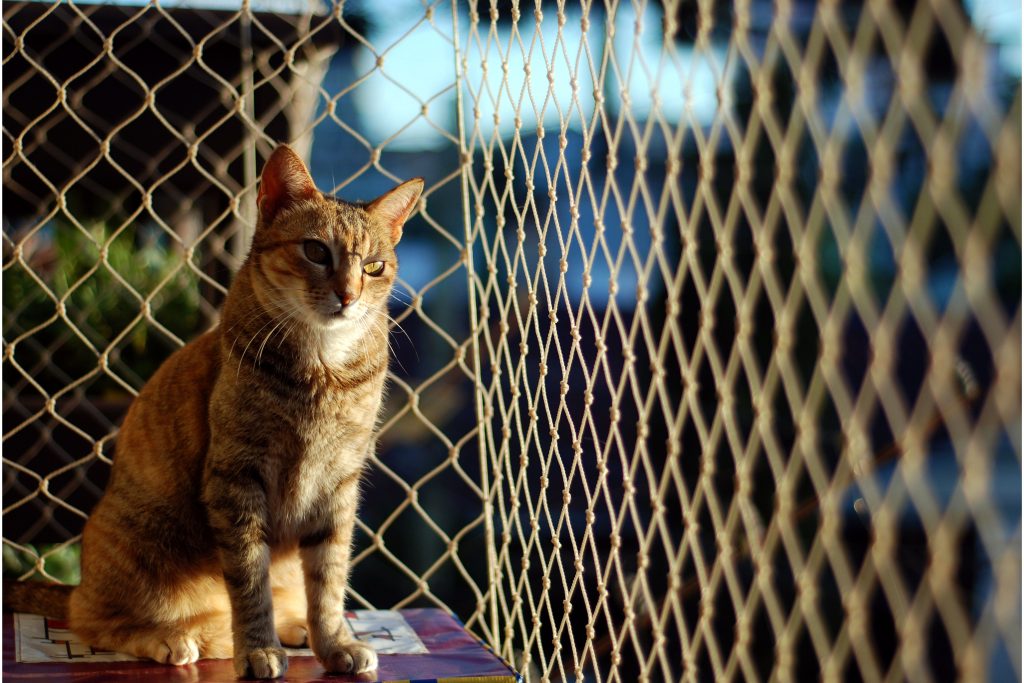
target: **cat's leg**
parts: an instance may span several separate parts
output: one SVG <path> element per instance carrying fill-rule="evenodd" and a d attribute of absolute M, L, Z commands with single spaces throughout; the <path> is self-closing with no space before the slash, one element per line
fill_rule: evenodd
<path fill-rule="evenodd" d="M 230 617 L 224 610 L 197 614 L 187 619 L 174 620 L 159 624 L 139 616 L 126 615 L 130 607 L 105 604 L 98 609 L 78 601 L 70 614 L 73 632 L 96 649 L 114 651 L 179 666 L 193 663 L 199 659 L 231 658 L 232 646 L 230 631 Z M 119 610 L 119 615 L 110 614 L 111 609 Z"/>
<path fill-rule="evenodd" d="M 231 607 L 234 648 L 234 667 L 238 677 L 275 678 L 282 676 L 287 669 L 287 658 L 276 633 L 269 576 L 270 566 L 270 551 L 267 539 L 268 508 L 262 477 L 254 464 L 238 464 L 239 459 L 236 455 L 232 466 L 218 467 L 218 461 L 231 462 L 230 458 L 218 459 L 211 444 L 212 466 L 208 467 L 203 497 L 218 548 Z"/>
<path fill-rule="evenodd" d="M 73 625 L 75 633 L 96 649 L 120 652 L 142 658 L 151 659 L 163 664 L 182 665 L 192 664 L 200 658 L 200 644 L 197 634 L 184 628 L 143 627 L 123 619 L 102 619 L 90 618 L 79 613 L 74 615 Z"/>
<path fill-rule="evenodd" d="M 353 639 L 349 634 L 344 622 L 344 601 L 347 585 L 351 542 L 357 502 L 354 482 L 346 490 L 341 490 L 335 499 L 336 509 L 323 523 L 322 527 L 300 539 L 300 551 L 305 578 L 310 645 L 318 659 L 330 673 L 360 673 L 376 669 L 378 662 L 377 654 L 372 648 Z"/>
<path fill-rule="evenodd" d="M 68 606 L 68 617 L 74 633 L 95 648 L 125 653 L 167 664 L 186 665 L 205 657 L 231 655 L 230 624 L 222 582 L 213 578 L 206 580 L 199 578 L 185 583 L 164 564 L 158 565 L 148 560 L 161 552 L 148 537 L 136 538 L 119 521 L 124 518 L 111 516 L 111 504 L 97 508 L 84 530 L 85 544 L 82 561 L 82 581 L 71 594 Z"/>

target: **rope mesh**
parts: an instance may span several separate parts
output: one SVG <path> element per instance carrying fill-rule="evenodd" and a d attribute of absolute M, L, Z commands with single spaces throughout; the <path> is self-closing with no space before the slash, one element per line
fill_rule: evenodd
<path fill-rule="evenodd" d="M 382 5 L 245 4 L 237 12 L 176 5 L 4 4 L 4 545 L 28 555 L 33 570 L 53 579 L 49 561 L 80 540 L 81 526 L 107 479 L 122 411 L 163 357 L 210 324 L 251 237 L 257 171 L 277 140 L 291 141 L 310 162 L 318 183 L 346 198 L 375 196 L 398 180 L 423 174 L 428 188 L 400 248 L 391 388 L 354 554 L 353 602 L 372 607 L 443 606 L 531 680 L 1020 679 L 1020 405 L 1021 103 L 1019 41 L 1007 43 L 990 6 L 946 0 L 836 2 L 439 2 Z"/>

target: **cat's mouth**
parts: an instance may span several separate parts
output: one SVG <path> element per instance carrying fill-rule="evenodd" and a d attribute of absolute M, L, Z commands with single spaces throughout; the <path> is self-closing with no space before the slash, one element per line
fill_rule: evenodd
<path fill-rule="evenodd" d="M 349 306 L 336 309 L 322 314 L 332 323 L 344 321 L 349 322 L 356 321 L 362 317 L 362 312 L 353 306 Z"/>

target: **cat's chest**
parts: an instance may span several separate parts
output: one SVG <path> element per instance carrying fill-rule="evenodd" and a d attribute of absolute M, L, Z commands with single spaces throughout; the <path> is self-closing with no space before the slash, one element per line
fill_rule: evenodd
<path fill-rule="evenodd" d="M 310 519 L 319 517 L 323 510 L 330 505 L 339 488 L 358 479 L 372 448 L 374 420 L 340 407 L 334 409 L 322 408 L 305 420 L 299 420 L 290 444 L 279 451 L 278 472 L 270 503 L 275 524 L 284 535 L 300 532 Z"/>
<path fill-rule="evenodd" d="M 299 469 L 310 469 L 321 465 L 326 467 L 334 463 L 339 464 L 355 458 L 363 458 L 363 451 L 371 439 L 375 421 L 374 416 L 358 411 L 340 409 L 336 411 L 325 411 L 321 419 L 307 420 L 299 419 L 293 450 Z"/>
<path fill-rule="evenodd" d="M 286 364 L 260 366 L 246 378 L 244 386 L 237 385 L 224 392 L 232 401 L 215 399 L 212 403 L 214 428 L 223 423 L 222 430 L 234 444 L 244 445 L 250 455 L 256 455 L 264 475 L 270 525 L 279 541 L 286 541 L 302 533 L 311 520 L 321 517 L 345 482 L 356 482 L 368 457 L 380 407 L 386 373 L 385 356 L 383 362 L 371 363 L 372 359 L 345 367 L 326 369 L 317 373 L 294 373 L 275 372 Z"/>

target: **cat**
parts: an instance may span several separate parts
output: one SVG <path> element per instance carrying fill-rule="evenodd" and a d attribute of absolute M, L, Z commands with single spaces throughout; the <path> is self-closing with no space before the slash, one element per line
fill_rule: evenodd
<path fill-rule="evenodd" d="M 395 248 L 423 190 L 423 179 L 410 179 L 368 204 L 344 202 L 318 192 L 304 163 L 287 145 L 276 147 L 263 169 L 257 198 L 258 218 L 250 253 L 230 286 L 218 325 L 171 355 L 141 390 L 121 426 L 109 485 L 83 529 L 82 582 L 70 594 L 68 613 L 72 630 L 94 646 L 181 666 L 203 658 L 232 658 L 238 677 L 275 678 L 287 671 L 287 657 L 282 647 L 308 644 L 328 672 L 359 673 L 377 668 L 377 653 L 347 635 L 343 610 L 360 478 L 372 449 L 388 364 L 388 301 L 397 270 Z"/>

